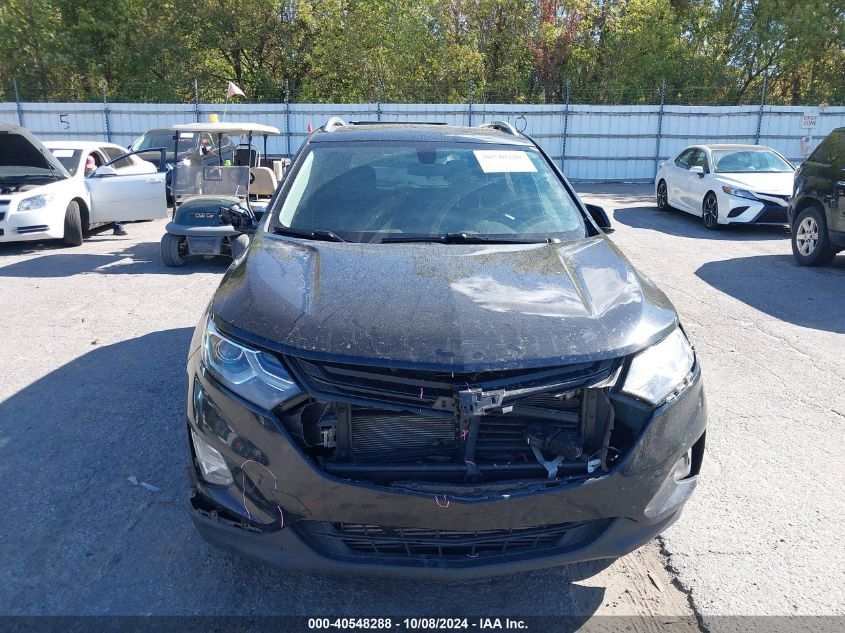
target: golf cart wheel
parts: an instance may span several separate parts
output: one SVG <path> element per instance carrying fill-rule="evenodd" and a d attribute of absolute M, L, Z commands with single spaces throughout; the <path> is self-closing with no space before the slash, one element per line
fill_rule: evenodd
<path fill-rule="evenodd" d="M 76 200 L 72 200 L 69 204 L 66 210 L 64 222 L 64 235 L 62 240 L 65 245 L 70 246 L 80 246 L 83 242 L 83 231 L 82 222 L 79 204 Z"/>
<path fill-rule="evenodd" d="M 717 230 L 721 228 L 718 222 L 718 204 L 716 196 L 711 192 L 704 197 L 702 209 L 702 220 L 705 227 L 711 230 Z"/>
<path fill-rule="evenodd" d="M 235 260 L 239 259 L 244 252 L 248 249 L 250 243 L 249 236 L 242 234 L 231 240 L 231 251 L 232 259 Z"/>
<path fill-rule="evenodd" d="M 187 261 L 187 245 L 184 237 L 166 233 L 161 240 L 161 256 L 165 265 L 169 267 L 179 267 L 185 265 Z"/>
<path fill-rule="evenodd" d="M 816 206 L 811 206 L 802 211 L 796 219 L 792 229 L 792 249 L 794 257 L 799 264 L 807 266 L 818 266 L 825 265 L 831 262 L 835 256 L 835 252 L 831 247 L 829 239 L 824 211 Z"/>

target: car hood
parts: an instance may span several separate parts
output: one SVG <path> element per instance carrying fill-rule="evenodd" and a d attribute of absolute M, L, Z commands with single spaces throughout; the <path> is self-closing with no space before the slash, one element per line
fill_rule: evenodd
<path fill-rule="evenodd" d="M 278 351 L 316 359 L 472 371 L 531 367 L 616 357 L 642 348 L 665 336 L 678 323 L 675 310 L 664 294 L 634 268 L 604 235 L 570 244 L 487 245 L 399 244 L 365 244 L 299 241 L 259 233 L 247 257 L 230 268 L 213 299 L 212 312 L 237 334 Z"/>
<path fill-rule="evenodd" d="M 47 148 L 25 128 L 12 124 L 0 122 L 0 175 L 25 175 L 33 173 L 37 175 L 47 175 L 51 172 L 58 177 L 69 178 L 69 174 L 48 148 Z"/>
<path fill-rule="evenodd" d="M 717 174 L 717 178 L 725 184 L 733 187 L 745 189 L 752 192 L 776 194 L 779 195 L 791 195 L 793 187 L 793 181 L 794 175 L 792 171 L 785 173 L 723 173 Z"/>

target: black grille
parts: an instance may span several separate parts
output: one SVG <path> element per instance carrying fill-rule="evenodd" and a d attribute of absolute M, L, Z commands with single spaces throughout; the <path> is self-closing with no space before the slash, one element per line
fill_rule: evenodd
<path fill-rule="evenodd" d="M 289 356 L 287 360 L 300 380 L 315 397 L 325 399 L 344 399 L 366 403 L 379 402 L 406 406 L 416 409 L 441 409 L 444 401 L 451 402 L 458 391 L 471 387 L 481 387 L 486 390 L 503 388 L 518 389 L 541 388 L 559 391 L 598 381 L 610 375 L 614 367 L 614 360 L 538 369 L 471 373 L 437 372 L 348 365 L 335 363 L 319 363 Z"/>
<path fill-rule="evenodd" d="M 600 520 L 503 530 L 454 531 L 424 528 L 390 527 L 353 523 L 337 523 L 304 521 L 297 524 L 298 531 L 311 545 L 325 553 L 340 556 L 372 556 L 422 561 L 427 560 L 465 561 L 517 555 L 529 553 L 539 556 L 581 547 L 591 542 L 605 529 L 610 520 Z"/>
<path fill-rule="evenodd" d="M 37 232 L 43 232 L 49 230 L 49 225 L 32 225 L 30 226 L 19 227 L 17 230 L 17 234 L 25 234 Z"/>
<path fill-rule="evenodd" d="M 787 224 L 787 208 L 773 203 L 766 203 L 762 211 L 755 220 L 755 223 L 768 223 Z"/>

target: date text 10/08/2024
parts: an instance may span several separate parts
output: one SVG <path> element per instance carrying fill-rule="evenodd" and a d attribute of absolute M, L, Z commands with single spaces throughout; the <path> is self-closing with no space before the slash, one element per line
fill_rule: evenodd
<path fill-rule="evenodd" d="M 412 630 L 469 630 L 473 629 L 482 630 L 527 630 L 528 626 L 523 620 L 506 618 L 480 618 L 476 621 L 465 618 L 406 618 L 395 621 L 389 618 L 309 618 L 307 627 L 311 630 L 354 629 L 389 630 L 393 629 Z"/>

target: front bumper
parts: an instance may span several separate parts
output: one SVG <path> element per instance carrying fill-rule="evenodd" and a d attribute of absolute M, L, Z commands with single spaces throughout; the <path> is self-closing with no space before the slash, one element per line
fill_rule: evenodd
<path fill-rule="evenodd" d="M 730 224 L 751 224 L 774 225 L 784 225 L 788 223 L 788 207 L 774 202 L 754 200 L 732 196 L 727 196 L 727 206 L 726 221 Z"/>
<path fill-rule="evenodd" d="M 9 207 L 17 203 L 13 202 L 9 205 L 0 205 L 0 242 L 8 242 L 53 239 L 61 239 L 64 235 L 64 209 L 59 210 L 49 206 L 45 208 L 22 212 L 10 212 Z"/>
<path fill-rule="evenodd" d="M 188 470 L 193 484 L 191 515 L 202 536 L 211 543 L 251 558 L 297 570 L 453 579 L 516 572 L 604 558 L 616 558 L 638 548 L 674 522 L 696 485 L 704 443 L 706 404 L 699 370 L 682 395 L 655 411 L 622 461 L 610 472 L 598 477 L 527 490 L 477 489 L 463 495 L 454 485 L 437 494 L 338 479 L 327 475 L 301 454 L 279 425 L 274 425 L 268 415 L 242 400 L 208 377 L 193 357 L 188 369 L 228 422 L 227 441 L 196 424 L 189 393 L 188 419 L 190 428 L 223 454 L 232 467 L 235 482 L 230 486 L 213 486 L 197 480 L 195 465 Z M 525 548 L 513 554 L 477 556 L 474 549 L 467 556 L 442 558 L 435 553 L 419 556 L 348 551 L 313 538 L 309 526 L 344 524 L 401 527 L 466 533 L 521 530 L 556 525 L 585 525 L 579 536 L 548 547 Z M 672 475 L 673 467 L 694 446 L 692 475 L 677 482 Z M 262 463 L 255 462 L 254 455 L 235 450 L 246 445 L 260 450 Z"/>

